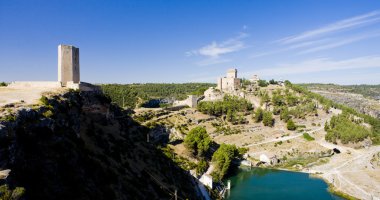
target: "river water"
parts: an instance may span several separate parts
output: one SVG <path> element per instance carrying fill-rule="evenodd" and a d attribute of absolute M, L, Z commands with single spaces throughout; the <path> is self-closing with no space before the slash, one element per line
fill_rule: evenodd
<path fill-rule="evenodd" d="M 258 168 L 239 168 L 227 179 L 231 180 L 231 190 L 226 192 L 227 199 L 232 200 L 243 200 L 247 199 L 262 200 L 332 200 L 342 200 L 342 198 L 329 193 L 327 189 L 328 185 L 321 179 L 314 178 L 305 173 L 292 172 L 279 170 Z"/>

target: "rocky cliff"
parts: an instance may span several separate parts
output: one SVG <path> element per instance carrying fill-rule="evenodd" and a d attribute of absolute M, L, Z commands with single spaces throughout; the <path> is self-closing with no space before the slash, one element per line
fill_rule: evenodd
<path fill-rule="evenodd" d="M 11 169 L 10 175 L 0 182 L 8 187 L 10 191 L 16 188 L 24 188 L 25 192 L 20 199 L 169 199 L 174 197 L 176 190 L 179 199 L 198 199 L 193 178 L 167 158 L 152 144 L 146 142 L 146 135 L 149 130 L 135 122 L 122 109 L 110 103 L 110 99 L 99 93 L 89 92 L 71 92 L 50 96 L 42 101 L 42 105 L 32 108 L 24 108 L 12 117 L 3 118 L 0 122 L 0 170 Z M 5 194 L 0 191 L 0 196 Z"/>

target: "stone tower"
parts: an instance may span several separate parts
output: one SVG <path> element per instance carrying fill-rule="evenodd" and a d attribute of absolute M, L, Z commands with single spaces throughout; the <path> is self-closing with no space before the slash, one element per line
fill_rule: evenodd
<path fill-rule="evenodd" d="M 69 45 L 59 45 L 58 48 L 58 81 L 61 82 L 62 86 L 67 86 L 68 83 L 75 84 L 79 84 L 80 82 L 80 75 L 79 54 L 79 48 Z"/>
<path fill-rule="evenodd" d="M 237 78 L 237 69 L 229 69 L 227 72 L 227 78 Z"/>

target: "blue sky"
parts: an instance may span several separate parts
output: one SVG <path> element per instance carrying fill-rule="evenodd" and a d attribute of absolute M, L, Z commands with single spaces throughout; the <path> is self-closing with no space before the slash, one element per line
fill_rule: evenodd
<path fill-rule="evenodd" d="M 335 0 L 251 1 L 195 0 L 191 1 L 175 0 L 127 1 L 79 0 L 23 0 L 0 0 L 0 81 L 31 80 L 57 80 L 57 45 L 62 44 L 70 44 L 80 48 L 81 80 L 87 82 L 100 83 L 191 82 L 215 82 L 217 77 L 223 76 L 228 68 L 237 68 L 240 77 L 250 78 L 254 73 L 265 79 L 287 79 L 293 82 L 314 82 L 348 84 L 380 84 L 380 1 Z"/>

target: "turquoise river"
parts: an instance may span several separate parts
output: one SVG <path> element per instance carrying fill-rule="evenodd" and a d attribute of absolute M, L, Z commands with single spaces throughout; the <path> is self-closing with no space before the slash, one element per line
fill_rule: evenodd
<path fill-rule="evenodd" d="M 231 190 L 227 192 L 226 197 L 230 200 L 244 200 L 248 199 L 261 200 L 276 200 L 280 199 L 291 200 L 341 200 L 343 199 L 330 193 L 327 191 L 328 186 L 322 179 L 314 178 L 305 173 L 292 172 L 279 170 L 258 168 L 238 168 L 229 179 L 231 182 Z"/>

